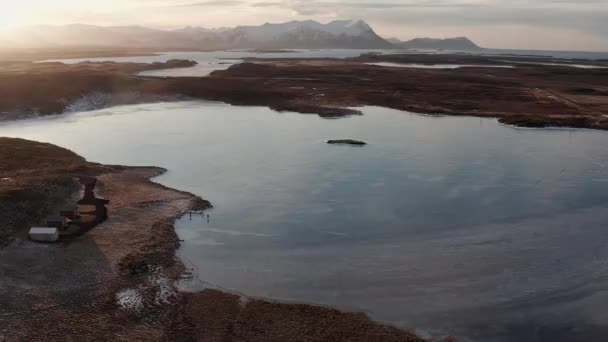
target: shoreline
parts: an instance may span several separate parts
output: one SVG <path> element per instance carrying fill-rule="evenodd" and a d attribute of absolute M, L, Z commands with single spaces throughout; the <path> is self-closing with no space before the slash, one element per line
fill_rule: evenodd
<path fill-rule="evenodd" d="M 372 55 L 348 60 L 328 59 L 252 59 L 223 70 L 214 71 L 208 77 L 146 77 L 136 75 L 141 71 L 188 67 L 197 64 L 191 61 L 180 60 L 151 64 L 140 63 L 86 62 L 70 65 L 58 63 L 16 64 L 0 66 L 0 93 L 7 95 L 0 99 L 0 120 L 53 114 L 130 104 L 189 99 L 216 101 L 239 106 L 264 106 L 279 112 L 289 111 L 306 114 L 315 114 L 325 118 L 335 118 L 362 114 L 356 107 L 377 106 L 423 114 L 498 118 L 501 123 L 523 127 L 566 127 L 608 130 L 608 69 L 577 69 L 570 67 L 527 64 L 513 68 L 500 68 L 422 69 L 366 65 L 370 61 L 397 61 L 424 63 L 496 63 L 492 58 L 464 55 L 401 55 L 379 56 Z"/>
<path fill-rule="evenodd" d="M 387 341 L 425 341 L 411 333 L 374 322 L 362 313 L 351 313 L 333 308 L 307 304 L 286 303 L 249 297 L 243 302 L 241 297 L 228 292 L 208 289 L 194 292 L 178 291 L 176 284 L 180 279 L 186 266 L 176 254 L 180 242 L 173 224 L 185 211 L 211 208 L 210 203 L 191 193 L 172 189 L 152 180 L 167 170 L 159 167 L 132 167 L 103 165 L 88 162 L 71 152 L 56 146 L 18 139 L 0 138 L 0 143 L 7 147 L 0 151 L 0 161 L 4 161 L 17 151 L 29 151 L 27 157 L 33 159 L 25 179 L 17 163 L 5 165 L 2 173 L 13 177 L 10 186 L 0 183 L 0 201 L 5 209 L 1 214 L 11 216 L 10 208 L 4 206 L 25 190 L 46 197 L 45 189 L 53 184 L 56 189 L 66 188 L 70 196 L 60 198 L 69 203 L 79 194 L 78 189 L 73 187 L 75 174 L 95 175 L 99 179 L 99 194 L 110 200 L 108 220 L 81 236 L 55 245 L 40 245 L 18 237 L 0 250 L 0 273 L 7 275 L 0 280 L 0 290 L 11 295 L 0 297 L 0 327 L 11 336 L 0 335 L 8 340 L 54 340 L 66 335 L 87 338 L 170 341 L 181 340 L 218 341 L 266 341 L 270 340 L 299 341 L 308 338 L 312 340 Z M 54 198 L 46 208 L 34 203 L 25 206 L 31 211 L 47 215 L 58 202 Z M 67 164 L 54 171 L 55 163 L 44 162 L 50 155 L 62 155 Z M 27 269 L 21 267 L 24 262 L 31 266 Z M 42 179 L 48 179 L 49 183 L 41 184 Z M 20 228 L 26 229 L 28 221 Z M 17 230 L 10 235 L 19 235 Z"/>

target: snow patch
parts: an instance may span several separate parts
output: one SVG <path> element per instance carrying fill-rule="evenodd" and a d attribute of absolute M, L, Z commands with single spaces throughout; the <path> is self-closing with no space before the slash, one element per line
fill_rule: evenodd
<path fill-rule="evenodd" d="M 67 113 L 71 113 L 96 110 L 109 107 L 118 103 L 134 101 L 141 96 L 137 93 L 130 93 L 118 95 L 108 94 L 110 93 L 94 92 L 89 94 L 84 95 L 70 103 L 66 106 L 65 111 Z"/>
<path fill-rule="evenodd" d="M 148 284 L 155 290 L 154 303 L 157 305 L 171 304 L 173 299 L 177 298 L 177 291 L 173 285 L 172 281 L 165 277 L 161 269 L 157 269 L 148 278 Z"/>
<path fill-rule="evenodd" d="M 114 94 L 101 92 L 93 92 L 82 96 L 68 103 L 65 108 L 64 113 L 76 113 L 97 110 L 114 106 L 135 104 L 167 101 L 167 102 L 187 99 L 187 97 L 175 95 L 149 95 L 136 92 L 130 92 L 118 94 Z"/>
<path fill-rule="evenodd" d="M 142 294 L 136 289 L 127 289 L 117 293 L 116 298 L 118 303 L 123 310 L 134 312 L 140 312 L 144 307 L 144 300 Z"/>
<path fill-rule="evenodd" d="M 116 294 L 116 300 L 121 309 L 134 313 L 139 314 L 149 309 L 156 309 L 174 303 L 177 298 L 177 290 L 172 280 L 165 276 L 162 268 L 159 267 L 152 270 L 150 274 L 145 279 L 143 283 L 134 288 L 128 288 Z"/>

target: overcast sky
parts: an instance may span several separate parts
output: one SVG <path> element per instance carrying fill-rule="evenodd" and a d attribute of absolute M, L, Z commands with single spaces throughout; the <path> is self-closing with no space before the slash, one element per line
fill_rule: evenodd
<path fill-rule="evenodd" d="M 141 25 L 159 28 L 174 28 L 188 25 L 210 27 L 262 24 L 266 22 L 281 22 L 291 20 L 313 19 L 324 22 L 339 19 L 363 19 L 375 28 L 380 35 L 405 39 L 424 36 L 441 37 L 467 36 L 486 47 L 587 50 L 599 50 L 608 51 L 608 0 L 370 0 L 126 0 L 0 0 L 0 27 L 35 24 L 59 24 L 80 23 L 104 25 Z"/>

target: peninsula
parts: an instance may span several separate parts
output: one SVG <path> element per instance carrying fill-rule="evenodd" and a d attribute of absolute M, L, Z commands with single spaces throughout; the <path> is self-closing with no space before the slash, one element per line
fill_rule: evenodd
<path fill-rule="evenodd" d="M 81 340 L 178 341 L 298 341 L 425 342 L 412 333 L 373 322 L 364 314 L 343 312 L 332 308 L 301 304 L 285 304 L 212 289 L 193 293 L 179 291 L 176 284 L 186 268 L 174 254 L 180 243 L 173 227 L 174 220 L 187 210 L 206 210 L 212 204 L 192 194 L 167 188 L 149 180 L 166 171 L 157 167 L 132 167 L 103 165 L 89 162 L 70 151 L 53 145 L 18 139 L 0 138 L 0 253 L 2 257 L 0 285 L 4 292 L 0 299 L 0 315 L 4 331 L 10 331 L 9 341 L 63 340 L 67 336 L 77 336 Z M 37 222 L 50 212 L 75 201 L 80 195 L 81 188 L 78 177 L 93 177 L 98 179 L 98 191 L 111 200 L 109 207 L 109 219 L 80 237 L 41 248 L 26 239 L 28 226 Z"/>
<path fill-rule="evenodd" d="M 608 65 L 607 61 L 561 60 L 547 57 L 407 54 L 403 55 L 366 55 L 353 59 L 252 59 L 222 71 L 215 71 L 208 77 L 161 78 L 138 76 L 141 71 L 195 65 L 189 61 L 172 61 L 152 64 L 134 63 L 99 63 L 87 62 L 71 65 L 56 63 L 3 63 L 0 67 L 0 92 L 5 95 L 0 100 L 0 118 L 5 120 L 37 115 L 46 115 L 120 104 L 177 100 L 188 98 L 221 101 L 236 105 L 267 106 L 274 110 L 317 114 L 324 117 L 337 117 L 361 113 L 355 107 L 367 105 L 378 106 L 419 113 L 462 116 L 497 117 L 502 123 L 525 127 L 567 127 L 608 129 Z M 409 63 L 427 65 L 433 68 L 408 67 Z M 455 68 L 441 68 L 446 64 L 463 66 Z M 391 66 L 375 65 L 382 62 L 391 62 Z M 589 67 L 583 68 L 575 66 L 582 63 Z"/>

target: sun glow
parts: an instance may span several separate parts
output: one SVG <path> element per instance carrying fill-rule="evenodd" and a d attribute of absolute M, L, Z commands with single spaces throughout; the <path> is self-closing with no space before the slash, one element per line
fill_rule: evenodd
<path fill-rule="evenodd" d="M 20 13 L 20 9 L 18 5 L 12 4 L 0 4 L 0 29 L 5 29 L 15 27 L 21 25 Z"/>
<path fill-rule="evenodd" d="M 4 29 L 37 24 L 64 24 L 63 19 L 80 10 L 84 6 L 80 0 L 0 0 L 0 29 Z"/>

